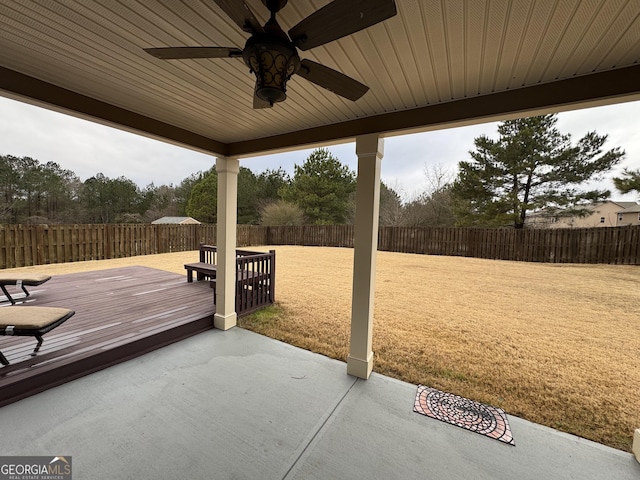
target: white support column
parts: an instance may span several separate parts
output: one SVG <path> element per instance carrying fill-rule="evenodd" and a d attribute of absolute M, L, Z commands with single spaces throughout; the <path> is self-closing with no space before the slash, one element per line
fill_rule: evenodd
<path fill-rule="evenodd" d="M 218 157 L 216 161 L 216 169 L 218 177 L 217 192 L 217 260 L 216 285 L 216 312 L 214 316 L 214 327 L 219 329 L 226 330 L 235 326 L 237 322 L 237 314 L 235 310 L 235 286 L 237 203 L 237 179 L 239 171 L 239 159 L 223 157 Z"/>
<path fill-rule="evenodd" d="M 376 134 L 356 137 L 356 152 L 358 156 L 358 166 L 356 198 L 356 213 L 354 233 L 354 260 L 350 351 L 347 361 L 347 373 L 365 379 L 369 377 L 373 368 L 372 336 L 373 332 L 373 314 L 378 227 L 381 160 L 383 156 L 384 141 Z"/>

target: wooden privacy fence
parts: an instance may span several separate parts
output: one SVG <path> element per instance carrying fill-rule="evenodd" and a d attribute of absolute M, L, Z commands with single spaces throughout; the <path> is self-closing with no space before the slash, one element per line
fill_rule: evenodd
<path fill-rule="evenodd" d="M 583 229 L 534 229 L 530 230 L 465 228 L 426 228 L 380 227 L 379 232 L 378 250 L 412 253 L 537 262 L 572 263 L 640 264 L 640 226 L 627 226 Z M 197 250 L 200 243 L 216 244 L 216 225 L 144 225 L 136 224 L 114 225 L 0 225 L 0 269 L 34 265 L 118 258 L 150 254 Z M 353 247 L 354 230 L 352 225 L 310 226 L 281 226 L 275 227 L 238 225 L 237 230 L 237 246 L 264 245 L 291 245 Z"/>
<path fill-rule="evenodd" d="M 625 227 L 615 227 L 580 229 L 538 229 L 522 230 L 510 229 L 450 228 L 407 228 L 381 227 L 379 233 L 378 250 L 437 255 L 462 256 L 480 258 L 535 262 L 568 263 L 640 264 L 640 226 L 629 226 Z"/>
<path fill-rule="evenodd" d="M 215 225 L 184 225 L 108 224 L 42 225 L 6 225 L 0 225 L 0 268 L 8 268 L 35 265 L 119 258 L 168 252 L 196 250 L 200 242 L 215 241 Z"/>
<path fill-rule="evenodd" d="M 378 250 L 396 252 L 470 257 L 533 262 L 568 263 L 640 264 L 640 226 L 573 229 L 533 229 L 529 230 L 473 228 L 379 227 Z M 352 225 L 334 226 L 264 227 L 249 227 L 263 230 L 262 236 L 257 229 L 252 233 L 255 244 L 272 245 L 291 245 L 353 247 L 354 230 Z"/>
<path fill-rule="evenodd" d="M 291 245 L 345 247 L 353 248 L 354 229 L 352 225 L 313 225 L 311 226 L 292 226 L 258 227 L 264 229 L 262 244 L 269 245 Z"/>

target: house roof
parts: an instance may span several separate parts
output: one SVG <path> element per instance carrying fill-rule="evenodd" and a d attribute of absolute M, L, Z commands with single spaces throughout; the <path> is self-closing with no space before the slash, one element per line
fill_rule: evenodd
<path fill-rule="evenodd" d="M 584 209 L 597 213 L 599 208 L 607 204 L 619 207 L 623 209 L 616 212 L 617 213 L 632 213 L 637 211 L 640 212 L 640 205 L 635 202 L 615 201 L 608 200 L 604 202 L 598 202 L 583 206 Z M 528 217 L 568 217 L 574 216 L 572 214 L 568 214 L 561 210 L 553 208 L 548 208 L 527 213 Z"/>
<path fill-rule="evenodd" d="M 596 211 L 601 207 L 605 205 L 610 205 L 619 207 L 625 209 L 637 205 L 637 203 L 635 202 L 622 201 L 606 200 L 608 201 L 596 202 L 586 206 L 585 207 L 587 210 Z"/>
<path fill-rule="evenodd" d="M 184 221 L 188 221 L 188 223 L 201 223 L 195 219 L 191 217 L 177 217 L 165 216 L 167 217 L 162 217 L 158 219 L 151 222 L 153 224 L 181 224 L 186 222 Z"/>
<path fill-rule="evenodd" d="M 637 0 L 496 0 L 476 1 L 396 0 L 398 15 L 358 33 L 304 52 L 300 55 L 340 71 L 370 86 L 370 91 L 356 102 L 348 101 L 297 76 L 288 83 L 288 100 L 270 109 L 252 109 L 253 79 L 244 63 L 238 58 L 160 61 L 144 52 L 143 48 L 188 45 L 243 46 L 248 36 L 212 1 L 175 2 L 166 0 L 104 0 L 99 2 L 0 0 L 3 22 L 0 38 L 0 91 L 2 95 L 80 116 L 213 154 L 241 157 L 283 150 L 349 141 L 358 135 L 373 133 L 392 135 L 555 111 L 640 99 L 640 19 Z M 298 0 L 289 2 L 277 15 L 284 31 L 329 2 L 325 0 Z M 262 24 L 269 14 L 260 0 L 244 0 Z"/>
<path fill-rule="evenodd" d="M 619 214 L 634 213 L 640 213 L 640 205 L 635 203 L 633 203 L 632 206 L 630 206 L 618 212 Z"/>
<path fill-rule="evenodd" d="M 614 203 L 619 206 L 626 209 L 638 206 L 639 205 L 635 202 L 625 201 L 612 201 L 612 203 Z"/>

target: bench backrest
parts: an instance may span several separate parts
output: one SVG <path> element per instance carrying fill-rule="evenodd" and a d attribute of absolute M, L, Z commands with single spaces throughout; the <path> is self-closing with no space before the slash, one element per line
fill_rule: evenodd
<path fill-rule="evenodd" d="M 203 263 L 213 264 L 213 265 L 217 264 L 217 247 L 212 245 L 208 245 L 201 243 L 199 246 L 199 261 Z"/>

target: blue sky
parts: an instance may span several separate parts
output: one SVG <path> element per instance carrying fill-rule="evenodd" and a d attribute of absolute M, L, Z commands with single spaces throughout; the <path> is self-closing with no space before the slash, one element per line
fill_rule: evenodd
<path fill-rule="evenodd" d="M 52 161 L 76 173 L 83 181 L 99 172 L 109 177 L 127 176 L 141 187 L 148 185 L 177 184 L 192 173 L 208 169 L 216 162 L 214 157 L 6 98 L 0 97 L 0 155 L 31 156 L 43 163 Z M 382 163 L 382 180 L 409 200 L 424 190 L 426 182 L 425 171 L 435 167 L 449 171 L 454 177 L 458 162 L 469 158 L 474 138 L 482 134 L 495 137 L 497 122 L 437 131 L 385 138 L 385 153 Z M 561 132 L 571 134 L 575 142 L 590 130 L 610 136 L 604 148 L 609 149 L 618 146 L 626 151 L 625 159 L 611 176 L 619 174 L 624 167 L 640 169 L 640 101 L 560 113 L 557 126 Z M 302 164 L 312 149 L 273 155 L 269 155 L 240 160 L 242 165 L 257 173 L 281 167 L 292 175 L 294 164 Z M 326 147 L 342 162 L 356 171 L 357 160 L 354 143 Z M 620 200 L 638 200 L 635 194 L 623 196 L 614 191 L 611 181 L 607 179 L 602 184 L 613 191 L 612 198 Z"/>

